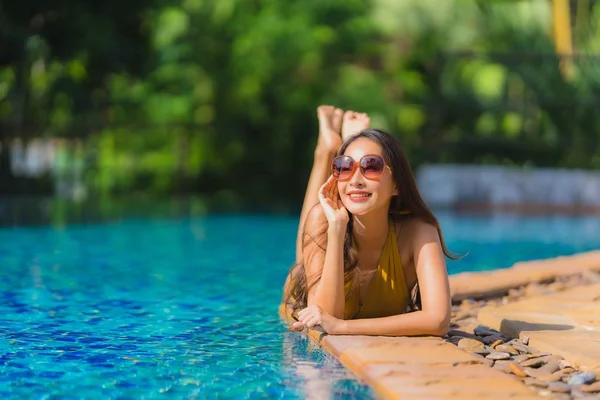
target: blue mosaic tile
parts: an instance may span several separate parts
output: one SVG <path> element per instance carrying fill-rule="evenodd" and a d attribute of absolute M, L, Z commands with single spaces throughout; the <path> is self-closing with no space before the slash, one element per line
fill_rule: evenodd
<path fill-rule="evenodd" d="M 88 353 L 81 351 L 73 351 L 75 352 L 71 352 L 63 354 L 59 357 L 60 361 L 75 360 L 80 360 L 84 359 L 88 357 Z"/>
<path fill-rule="evenodd" d="M 115 357 L 114 355 L 110 354 L 97 354 L 86 358 L 86 362 L 93 364 L 100 364 L 105 363 L 108 361 L 112 361 Z"/>
<path fill-rule="evenodd" d="M 38 377 L 43 378 L 53 379 L 57 379 L 63 376 L 66 372 L 56 371 L 44 371 L 39 373 L 38 372 Z"/>
<path fill-rule="evenodd" d="M 33 371 L 29 370 L 15 370 L 7 372 L 7 376 L 11 377 L 14 380 L 18 380 L 24 378 L 31 378 L 35 377 L 35 373 Z"/>
<path fill-rule="evenodd" d="M 68 336 L 64 336 L 62 335 L 60 336 L 55 336 L 53 339 L 57 341 L 66 342 L 77 342 L 77 337 Z"/>
<path fill-rule="evenodd" d="M 90 343 L 94 343 L 103 342 L 107 341 L 109 339 L 97 337 L 83 337 L 78 339 L 78 342 L 86 344 Z"/>

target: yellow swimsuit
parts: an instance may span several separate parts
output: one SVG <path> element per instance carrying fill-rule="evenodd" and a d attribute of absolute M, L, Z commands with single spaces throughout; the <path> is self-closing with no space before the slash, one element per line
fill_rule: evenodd
<path fill-rule="evenodd" d="M 360 291 L 357 285 L 352 281 L 347 282 L 345 286 L 346 298 L 344 317 L 346 319 L 378 318 L 405 313 L 409 302 L 409 292 L 405 280 L 403 267 L 397 244 L 395 229 L 391 226 L 380 258 L 378 267 L 367 289 L 364 300 L 361 305 Z"/>

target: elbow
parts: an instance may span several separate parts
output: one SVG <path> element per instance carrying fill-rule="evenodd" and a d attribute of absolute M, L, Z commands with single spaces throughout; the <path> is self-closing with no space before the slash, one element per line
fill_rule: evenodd
<path fill-rule="evenodd" d="M 343 306 L 340 310 L 340 308 L 333 308 L 331 311 L 331 312 L 327 310 L 322 308 L 324 310 L 332 316 L 337 319 L 343 320 L 344 318 L 344 310 Z"/>
<path fill-rule="evenodd" d="M 333 314 L 332 315 L 337 319 L 342 320 L 346 319 L 344 317 L 344 310 L 342 310 L 337 312 Z"/>
<path fill-rule="evenodd" d="M 431 324 L 430 329 L 431 330 L 430 335 L 442 337 L 446 335 L 450 327 L 450 314 L 433 314 L 430 319 Z"/>

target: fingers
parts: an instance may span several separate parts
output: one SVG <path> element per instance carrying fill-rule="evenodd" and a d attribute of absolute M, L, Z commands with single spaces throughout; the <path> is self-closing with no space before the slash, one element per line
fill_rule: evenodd
<path fill-rule="evenodd" d="M 330 198 L 335 201 L 337 197 L 338 190 L 337 179 L 336 181 L 332 174 L 330 178 L 331 179 L 330 188 Z"/>
<path fill-rule="evenodd" d="M 298 321 L 295 321 L 288 329 L 288 330 L 293 331 L 301 331 L 304 329 L 305 325 L 302 323 Z"/>
<path fill-rule="evenodd" d="M 333 180 L 330 184 L 329 193 L 329 198 L 333 200 L 335 200 L 335 191 L 337 187 L 337 186 Z"/>
<path fill-rule="evenodd" d="M 334 185 L 332 189 L 331 196 L 332 201 L 335 206 L 336 209 L 339 208 L 338 195 L 338 190 L 337 185 Z"/>
<path fill-rule="evenodd" d="M 299 322 L 305 326 L 311 328 L 317 325 L 320 325 L 321 321 L 321 311 L 318 307 L 314 306 L 310 306 L 298 312 Z"/>
<path fill-rule="evenodd" d="M 337 187 L 337 185 L 335 179 L 332 174 L 330 176 L 326 182 L 322 185 L 319 191 L 319 198 L 322 199 L 329 198 L 333 198 L 332 195 L 332 190 Z"/>
<path fill-rule="evenodd" d="M 344 207 L 341 198 L 337 184 L 336 186 L 335 184 L 332 196 L 332 199 L 336 209 L 340 209 Z"/>
<path fill-rule="evenodd" d="M 328 186 L 328 188 L 331 188 L 337 186 L 337 182 L 333 175 L 334 174 L 331 174 L 326 182 L 326 183 Z"/>
<path fill-rule="evenodd" d="M 320 315 L 311 315 L 304 323 L 305 326 L 309 328 L 313 328 L 313 327 L 321 324 L 321 320 Z"/>
<path fill-rule="evenodd" d="M 297 314 L 299 321 L 302 316 L 303 315 L 307 312 L 308 312 L 310 308 L 308 307 L 306 308 L 305 308 L 301 310 L 297 313 Z"/>

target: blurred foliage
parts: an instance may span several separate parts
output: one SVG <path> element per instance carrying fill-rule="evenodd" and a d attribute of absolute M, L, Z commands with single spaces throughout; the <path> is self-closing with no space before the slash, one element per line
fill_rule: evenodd
<path fill-rule="evenodd" d="M 87 164 L 84 179 L 92 191 L 105 195 L 143 191 L 158 194 L 189 192 L 211 194 L 219 204 L 298 204 L 302 197 L 317 137 L 316 105 L 327 104 L 368 112 L 375 126 L 391 131 L 401 139 L 414 165 L 433 162 L 480 163 L 588 168 L 600 168 L 600 117 L 594 113 L 600 93 L 600 68 L 595 61 L 600 50 L 600 9 L 593 0 L 582 0 L 572 3 L 576 54 L 571 75 L 561 73 L 551 37 L 551 4 L 549 0 L 496 1 L 456 0 L 287 0 L 207 0 L 103 1 L 81 0 L 45 1 L 23 0 L 0 3 L 0 139 L 4 144 L 16 137 L 26 140 L 37 137 L 81 138 L 85 142 Z M 10 190 L 14 181 L 0 163 L 0 189 Z"/>

